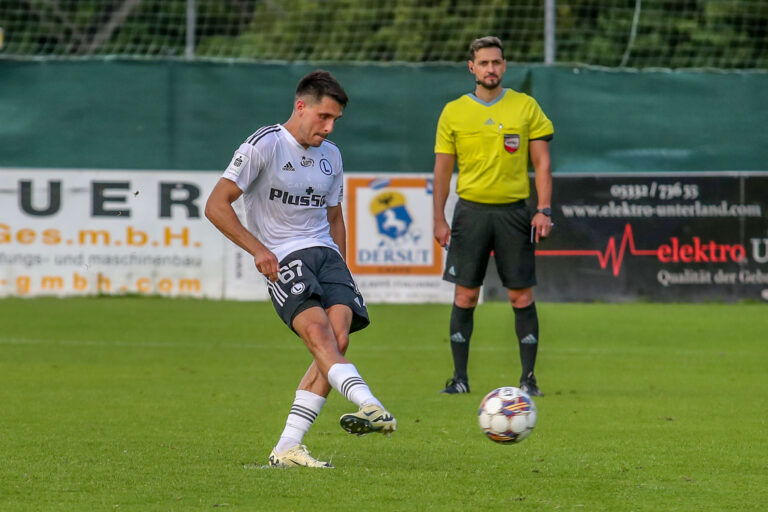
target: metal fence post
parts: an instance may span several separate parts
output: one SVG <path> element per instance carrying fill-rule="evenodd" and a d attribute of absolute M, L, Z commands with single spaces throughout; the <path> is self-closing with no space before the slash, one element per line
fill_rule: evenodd
<path fill-rule="evenodd" d="M 187 0 L 186 5 L 186 35 L 185 58 L 189 60 L 193 60 L 195 56 L 195 42 L 196 20 L 196 0 Z"/>
<path fill-rule="evenodd" d="M 544 48 L 545 52 L 544 61 L 546 65 L 553 65 L 556 60 L 556 0 L 545 0 L 544 33 Z"/>

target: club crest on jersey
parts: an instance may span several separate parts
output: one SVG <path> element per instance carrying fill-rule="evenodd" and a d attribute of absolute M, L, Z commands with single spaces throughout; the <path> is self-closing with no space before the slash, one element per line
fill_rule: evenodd
<path fill-rule="evenodd" d="M 331 175 L 333 171 L 331 164 L 327 159 L 324 158 L 320 160 L 319 165 L 321 172 L 326 175 Z"/>
<path fill-rule="evenodd" d="M 326 205 L 326 196 L 321 194 L 293 195 L 286 191 L 281 190 L 274 188 L 270 188 L 269 200 L 275 200 L 280 201 L 284 204 L 289 204 L 299 206 L 304 206 L 321 207 Z M 311 190 L 311 188 L 306 190 Z"/>
<path fill-rule="evenodd" d="M 305 156 L 302 156 L 301 161 L 301 163 L 300 161 L 302 167 L 309 167 L 314 165 L 314 160 Z"/>
<path fill-rule="evenodd" d="M 520 144 L 520 136 L 517 134 L 504 134 L 504 147 L 506 151 L 512 154 L 516 152 L 519 148 Z"/>
<path fill-rule="evenodd" d="M 289 162 L 285 164 L 282 168 L 282 171 L 287 171 L 291 172 L 296 170 L 295 169 L 290 161 Z"/>

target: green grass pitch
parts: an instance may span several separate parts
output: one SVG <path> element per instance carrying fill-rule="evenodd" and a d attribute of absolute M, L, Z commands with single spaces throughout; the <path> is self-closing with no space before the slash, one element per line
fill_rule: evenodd
<path fill-rule="evenodd" d="M 447 333 L 449 305 L 371 305 L 372 327 L 354 336 L 348 354 L 376 394 L 398 418 L 399 430 L 392 436 L 351 437 L 338 427 L 338 416 L 354 408 L 335 391 L 305 441 L 314 455 L 334 462 L 334 470 L 279 470 L 262 467 L 283 426 L 296 386 L 311 358 L 301 342 L 279 321 L 270 304 L 151 298 L 44 299 L 0 300 L 0 510 L 19 511 L 333 510 L 464 511 L 686 511 L 765 510 L 768 505 L 768 308 L 763 304 L 538 304 L 542 336 L 536 375 L 546 396 L 536 399 L 540 417 L 534 433 L 520 445 L 497 445 L 484 438 L 476 422 L 476 407 L 485 393 L 501 385 L 517 385 L 519 366 L 511 309 L 504 303 L 485 303 L 477 309 L 470 361 L 472 394 L 452 397 L 437 394 L 452 368 Z"/>

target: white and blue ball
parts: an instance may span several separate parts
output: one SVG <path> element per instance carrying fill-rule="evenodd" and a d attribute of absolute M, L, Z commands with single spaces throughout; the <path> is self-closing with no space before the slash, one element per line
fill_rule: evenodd
<path fill-rule="evenodd" d="M 517 387 L 502 387 L 492 391 L 485 396 L 481 402 L 478 411 L 478 421 L 486 436 L 494 442 L 505 444 L 518 443 L 529 436 L 536 424 L 537 418 L 537 410 L 535 404 L 529 395 Z"/>

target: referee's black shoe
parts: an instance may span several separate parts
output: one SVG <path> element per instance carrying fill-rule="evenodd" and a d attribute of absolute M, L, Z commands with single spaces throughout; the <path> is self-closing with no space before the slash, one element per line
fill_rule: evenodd
<path fill-rule="evenodd" d="M 446 387 L 439 393 L 444 394 L 461 394 L 470 392 L 470 388 L 467 380 L 463 380 L 456 377 L 451 377 L 446 383 Z"/>
<path fill-rule="evenodd" d="M 534 372 L 530 372 L 527 377 L 522 378 L 520 382 L 520 389 L 526 393 L 530 396 L 543 396 L 543 392 L 539 388 L 537 385 L 536 379 L 533 373 Z"/>

